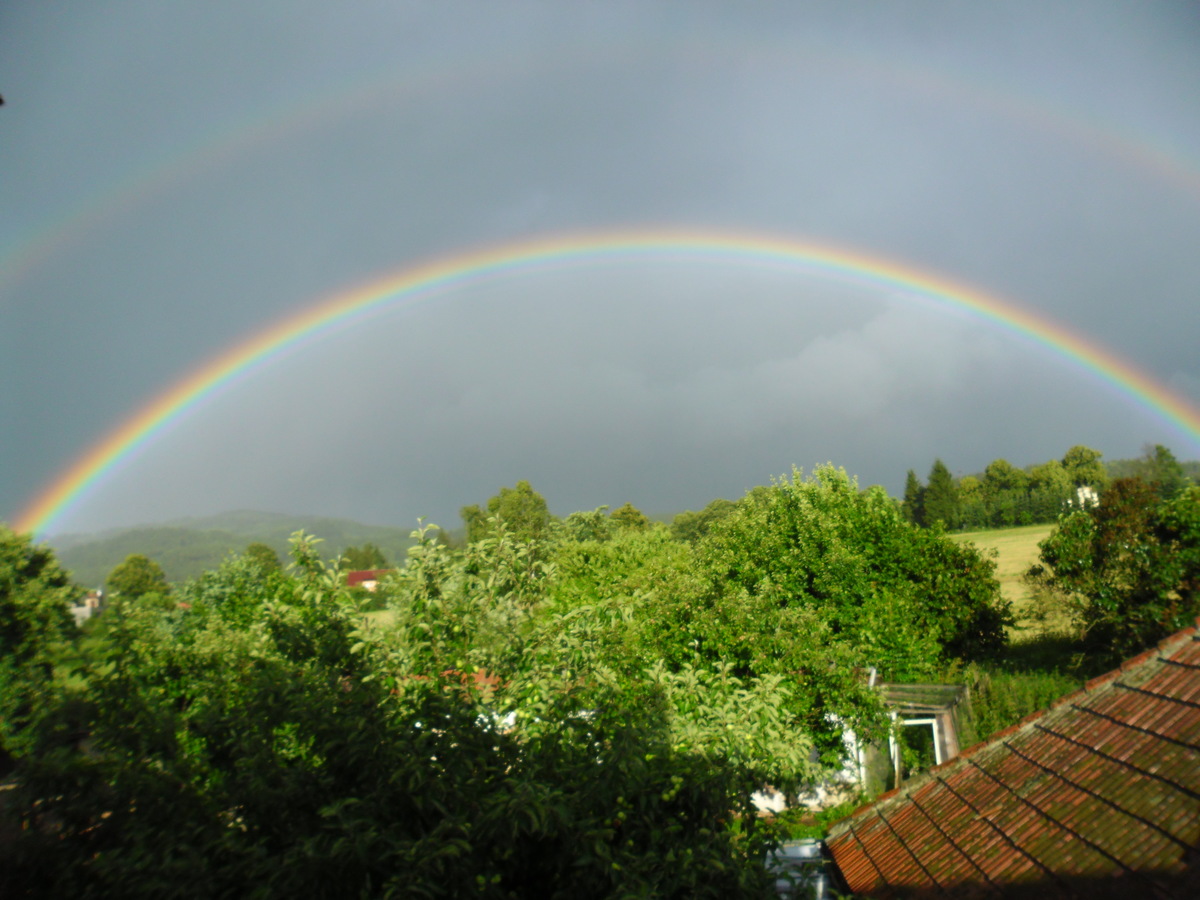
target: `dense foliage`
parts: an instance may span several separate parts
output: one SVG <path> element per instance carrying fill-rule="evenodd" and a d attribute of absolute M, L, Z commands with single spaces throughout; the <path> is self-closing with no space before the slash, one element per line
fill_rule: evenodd
<path fill-rule="evenodd" d="M 522 540 L 528 541 L 546 538 L 550 528 L 551 518 L 545 498 L 531 487 L 529 481 L 519 480 L 513 488 L 502 487 L 497 495 L 491 497 L 484 508 L 474 505 L 463 507 L 460 513 L 466 528 L 468 542 L 474 542 L 493 536 L 498 524 Z"/>
<path fill-rule="evenodd" d="M 827 465 L 805 480 L 798 472 L 773 486 L 750 493 L 735 514 L 722 521 L 700 547 L 710 578 L 726 598 L 735 597 L 770 610 L 786 610 L 818 619 L 833 638 L 846 640 L 859 650 L 863 663 L 878 667 L 888 678 L 909 678 L 927 674 L 950 659 L 984 657 L 1001 647 L 1010 613 L 993 579 L 994 564 L 970 546 L 954 543 L 936 530 L 923 531 L 907 524 L 890 498 L 879 487 L 861 491 L 844 471 Z"/>
<path fill-rule="evenodd" d="M 1018 722 L 1027 715 L 1046 708 L 1055 700 L 1081 687 L 1083 680 L 1072 673 L 1062 671 L 1058 665 L 1046 670 L 1029 670 L 1007 671 L 1003 669 L 989 670 L 979 667 L 968 668 L 964 679 L 971 692 L 971 720 L 962 725 L 970 727 L 970 733 L 960 734 L 960 746 L 965 747 Z"/>
<path fill-rule="evenodd" d="M 784 675 L 797 688 L 789 707 L 831 767 L 840 764 L 842 728 L 851 726 L 860 734 L 879 734 L 878 696 L 866 689 L 866 672 L 873 667 L 885 678 L 908 680 L 939 677 L 964 660 L 987 658 L 1001 647 L 1010 613 L 997 588 L 991 560 L 933 530 L 921 530 L 904 521 L 892 500 L 878 487 L 863 491 L 841 470 L 825 466 L 806 479 L 798 472 L 770 487 L 757 489 L 713 522 L 695 544 L 673 540 L 665 529 L 619 533 L 561 544 L 556 556 L 552 595 L 561 609 L 626 598 L 628 620 L 611 646 L 644 662 L 661 660 L 666 667 L 723 665 L 745 679 Z"/>
<path fill-rule="evenodd" d="M 273 548 L 261 542 L 252 542 L 246 547 L 245 555 L 266 569 L 278 569 L 282 566 L 279 556 Z"/>
<path fill-rule="evenodd" d="M 597 650 L 597 637 L 623 616 L 619 605 L 538 618 L 548 569 L 498 525 L 497 536 L 456 555 L 424 534 L 395 590 L 395 626 L 370 625 L 306 538 L 295 545 L 296 575 L 289 576 L 242 557 L 182 588 L 179 607 L 127 604 L 113 625 L 107 650 L 89 669 L 85 715 L 87 746 L 62 741 L 55 751 L 24 759 L 16 798 L 24 830 L 4 875 L 8 892 L 142 896 L 612 896 L 761 896 L 765 882 L 761 862 L 768 835 L 749 812 L 749 795 L 764 780 L 788 787 L 815 775 L 808 741 L 794 730 L 785 707 L 791 689 L 779 679 L 741 680 L 724 668 L 640 666 Z"/>
<path fill-rule="evenodd" d="M 1127 478 L 1137 478 L 1149 484 L 1162 499 L 1170 499 L 1178 494 L 1192 483 L 1200 480 L 1200 462 L 1180 463 L 1170 450 L 1162 445 L 1155 445 L 1147 448 L 1141 457 L 1129 460 L 1117 460 L 1107 466 L 1110 479 Z"/>
<path fill-rule="evenodd" d="M 909 469 L 902 504 L 902 511 L 909 521 L 929 527 L 939 520 L 947 529 L 987 529 L 1056 522 L 1061 515 L 1080 509 L 1112 480 L 1135 477 L 1153 486 L 1164 499 L 1179 493 L 1200 473 L 1200 462 L 1180 463 L 1168 448 L 1161 445 L 1148 446 L 1141 457 L 1104 463 L 1101 452 L 1078 444 L 1067 451 L 1062 458 L 1019 469 L 1001 457 L 988 464 L 983 472 L 954 479 L 941 460 L 935 460 L 926 485 Z"/>
<path fill-rule="evenodd" d="M 649 528 L 650 521 L 647 516 L 627 501 L 625 504 L 612 512 L 610 516 L 613 521 L 621 527 L 639 529 Z"/>
<path fill-rule="evenodd" d="M 290 572 L 261 550 L 228 560 L 168 596 L 125 589 L 91 632 L 78 674 L 27 715 L 31 739 L 15 751 L 17 766 L 9 810 L 17 829 L 0 889 L 46 895 L 202 896 L 761 896 L 769 889 L 762 858 L 777 833 L 754 814 L 751 794 L 767 784 L 796 795 L 844 765 L 843 728 L 881 738 L 888 720 L 877 693 L 866 687 L 869 667 L 890 678 L 930 677 L 996 650 L 1008 617 L 987 560 L 939 532 L 911 526 L 881 489 L 862 490 L 841 470 L 825 466 L 717 506 L 683 540 L 628 505 L 610 515 L 604 507 L 552 522 L 539 495 L 524 481 L 467 517 L 476 540 L 455 550 L 423 526 L 401 567 L 369 598 L 346 587 L 338 564 L 323 564 L 314 539 L 296 535 Z"/>
<path fill-rule="evenodd" d="M 0 524 L 0 773 L 7 771 L 14 756 L 30 751 L 32 739 L 28 732 L 31 720 L 42 710 L 50 692 L 57 646 L 75 630 L 67 607 L 75 593 L 66 574 L 59 566 L 49 548 L 33 545 L 28 536 L 18 535 Z"/>
<path fill-rule="evenodd" d="M 339 556 L 339 565 L 343 570 L 350 571 L 378 570 L 388 568 L 391 564 L 381 549 L 372 543 L 368 542 L 360 547 L 356 546 L 347 547 Z"/>
<path fill-rule="evenodd" d="M 688 510 L 677 514 L 673 519 L 671 525 L 672 534 L 678 539 L 694 543 L 706 534 L 716 522 L 733 512 L 738 505 L 733 501 L 719 498 L 712 501 L 702 510 L 698 512 Z"/>
<path fill-rule="evenodd" d="M 1165 499 L 1160 485 L 1133 478 L 1114 481 L 1102 495 L 1097 507 L 1068 515 L 1041 545 L 1041 564 L 1029 574 L 1034 584 L 1062 601 L 1089 649 L 1114 662 L 1175 631 L 1192 624 L 1200 610 L 1200 487 L 1184 487 Z"/>

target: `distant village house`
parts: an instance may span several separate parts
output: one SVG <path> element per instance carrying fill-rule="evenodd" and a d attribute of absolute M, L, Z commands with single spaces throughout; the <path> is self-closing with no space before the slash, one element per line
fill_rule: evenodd
<path fill-rule="evenodd" d="M 388 568 L 382 569 L 360 570 L 348 572 L 346 576 L 346 582 L 348 587 L 360 587 L 369 592 L 374 592 L 377 588 L 380 580 L 387 574 L 395 570 Z"/>
<path fill-rule="evenodd" d="M 77 628 L 91 617 L 99 613 L 104 607 L 104 593 L 100 590 L 91 590 L 72 607 L 72 612 Z"/>

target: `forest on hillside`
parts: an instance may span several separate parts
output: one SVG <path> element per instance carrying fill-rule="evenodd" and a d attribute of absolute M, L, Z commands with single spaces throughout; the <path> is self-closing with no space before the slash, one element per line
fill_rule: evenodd
<path fill-rule="evenodd" d="M 1071 625 L 1064 633 L 1013 634 L 1014 614 L 997 585 L 994 560 L 967 541 L 951 540 L 940 520 L 921 527 L 880 487 L 863 488 L 843 470 L 824 465 L 661 525 L 629 504 L 551 517 L 544 497 L 524 481 L 462 511 L 466 542 L 447 542 L 432 523 L 412 531 L 404 560 L 372 592 L 347 584 L 344 560 L 324 558 L 319 537 L 293 533 L 286 563 L 261 543 L 178 585 L 146 556 L 122 562 L 109 577 L 109 607 L 77 631 L 66 609 L 78 590 L 49 548 L 0 530 L 0 641 L 0 754 L 6 791 L 0 814 L 0 888 L 6 896 L 163 895 L 542 897 L 570 888 L 571 896 L 763 897 L 772 889 L 762 859 L 779 840 L 814 823 L 802 816 L 758 817 L 752 798 L 766 784 L 794 797 L 831 778 L 846 762 L 845 730 L 878 742 L 896 734 L 869 671 L 888 681 L 962 683 L 971 686 L 978 737 L 1009 724 L 1147 644 L 1190 623 L 1200 610 L 1200 490 L 1186 479 L 1104 478 L 1094 506 L 1066 511 L 1042 546 L 1041 564 L 1028 578 Z"/>

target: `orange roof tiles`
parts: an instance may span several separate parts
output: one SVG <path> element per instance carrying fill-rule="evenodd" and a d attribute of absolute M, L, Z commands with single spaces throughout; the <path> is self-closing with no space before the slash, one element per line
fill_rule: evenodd
<path fill-rule="evenodd" d="M 854 894 L 877 898 L 934 896 L 1103 897 L 1200 898 L 1200 635 L 1191 627 L 1042 711 L 999 733 L 835 825 L 826 844 Z"/>

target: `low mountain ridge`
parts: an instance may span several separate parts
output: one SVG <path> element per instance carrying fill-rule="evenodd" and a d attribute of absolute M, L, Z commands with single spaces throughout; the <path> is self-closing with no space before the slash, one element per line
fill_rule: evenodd
<path fill-rule="evenodd" d="M 300 529 L 323 539 L 321 547 L 323 557 L 334 558 L 348 547 L 370 542 L 377 546 L 393 561 L 402 561 L 411 542 L 412 527 L 370 525 L 346 519 L 244 510 L 238 510 L 209 516 L 184 518 L 163 523 L 142 525 L 90 534 L 71 534 L 49 539 L 64 567 L 70 570 L 76 582 L 87 587 L 99 587 L 112 569 L 132 553 L 142 553 L 160 564 L 170 582 L 185 581 L 215 567 L 229 554 L 243 552 L 248 544 L 258 542 L 272 547 L 282 559 L 286 559 L 289 535 Z"/>

